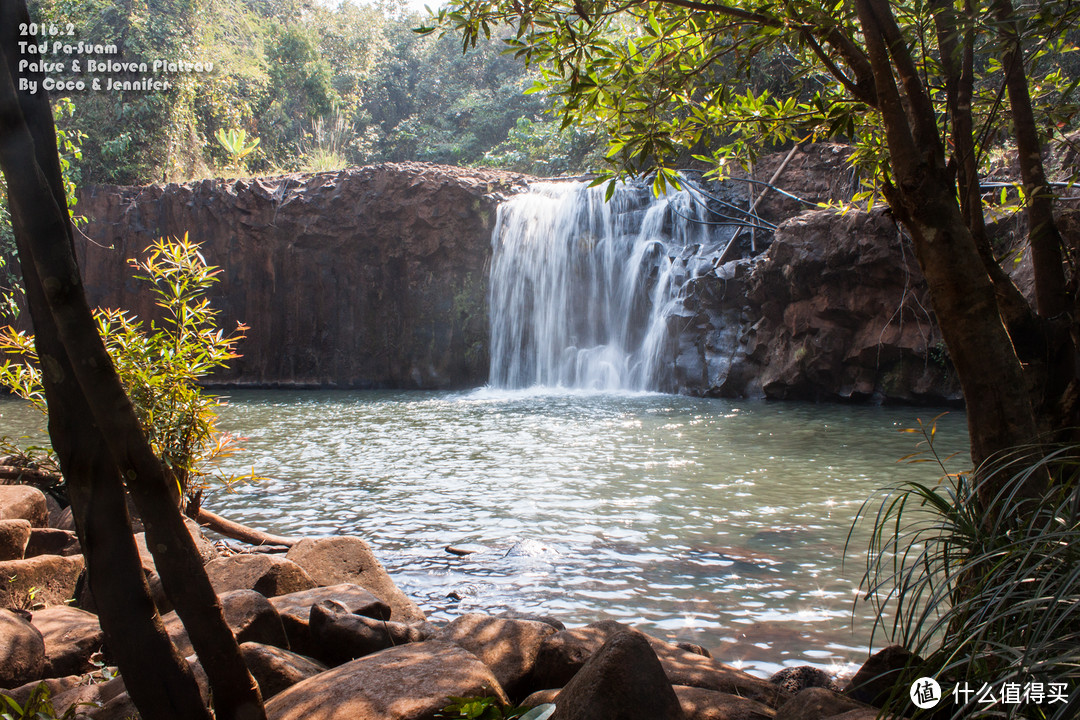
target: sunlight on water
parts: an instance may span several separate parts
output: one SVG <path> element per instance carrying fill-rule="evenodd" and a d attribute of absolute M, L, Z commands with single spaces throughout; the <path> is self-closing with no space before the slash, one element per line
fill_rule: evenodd
<path fill-rule="evenodd" d="M 862 661 L 869 638 L 869 620 L 862 605 L 852 624 L 852 604 L 862 571 L 865 532 L 859 533 L 843 567 L 843 550 L 852 519 L 864 500 L 881 486 L 903 479 L 933 479 L 931 465 L 898 465 L 897 459 L 913 451 L 916 436 L 896 431 L 937 414 L 934 410 L 725 401 L 643 393 L 482 389 L 465 393 L 236 391 L 223 417 L 225 428 L 246 436 L 248 452 L 234 465 L 237 472 L 255 471 L 272 479 L 208 499 L 208 506 L 236 520 L 283 534 L 355 534 L 368 538 L 399 584 L 434 618 L 505 609 L 556 615 L 571 625 L 609 618 L 637 624 L 658 636 L 701 643 L 719 657 L 762 675 L 791 664 L 838 665 Z M 0 434 L 24 434 L 42 425 L 30 412 L 7 401 L 1 405 Z M 963 415 L 957 411 L 940 420 L 937 444 L 946 453 L 966 447 Z M 478 551 L 462 558 L 445 552 L 447 544 Z"/>

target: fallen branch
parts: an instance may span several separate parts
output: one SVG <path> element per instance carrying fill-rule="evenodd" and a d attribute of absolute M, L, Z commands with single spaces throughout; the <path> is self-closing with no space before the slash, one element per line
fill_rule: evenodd
<path fill-rule="evenodd" d="M 291 547 L 300 541 L 299 539 L 269 534 L 224 518 L 199 506 L 194 518 L 199 524 L 229 538 L 257 546 L 272 545 Z"/>

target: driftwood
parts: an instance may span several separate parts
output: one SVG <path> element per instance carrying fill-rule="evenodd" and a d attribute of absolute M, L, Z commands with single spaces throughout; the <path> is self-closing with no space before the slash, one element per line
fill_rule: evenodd
<path fill-rule="evenodd" d="M 300 539 L 269 534 L 224 518 L 200 506 L 194 516 L 195 521 L 201 525 L 229 538 L 257 546 L 274 545 L 290 547 L 296 544 Z"/>
<path fill-rule="evenodd" d="M 11 465 L 0 465 L 0 484 L 17 484 L 52 485 L 61 481 L 61 476 L 55 473 L 38 469 Z"/>

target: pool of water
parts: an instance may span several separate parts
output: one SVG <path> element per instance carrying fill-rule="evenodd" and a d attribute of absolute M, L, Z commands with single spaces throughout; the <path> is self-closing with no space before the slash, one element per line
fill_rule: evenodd
<path fill-rule="evenodd" d="M 367 538 L 400 586 L 434 618 L 505 609 L 555 615 L 572 625 L 608 618 L 635 624 L 654 635 L 704 644 L 717 658 L 763 674 L 798 663 L 843 669 L 866 658 L 871 622 L 868 606 L 852 609 L 863 567 L 866 529 L 857 530 L 845 560 L 844 547 L 860 504 L 881 487 L 905 479 L 935 479 L 934 466 L 899 463 L 898 459 L 914 451 L 918 436 L 897 431 L 937 415 L 935 410 L 698 399 L 667 395 L 480 390 L 460 393 L 305 391 L 235 391 L 223 413 L 222 426 L 245 437 L 247 452 L 231 461 L 235 473 L 255 472 L 268 479 L 209 496 L 207 506 L 231 518 L 275 533 L 305 535 L 354 534 Z M 23 406 L 5 400 L 0 406 L 0 435 L 30 434 L 43 423 Z M 965 416 L 955 411 L 939 420 L 936 445 L 943 454 L 966 451 Z M 462 558 L 445 551 L 450 544 L 477 551 Z"/>

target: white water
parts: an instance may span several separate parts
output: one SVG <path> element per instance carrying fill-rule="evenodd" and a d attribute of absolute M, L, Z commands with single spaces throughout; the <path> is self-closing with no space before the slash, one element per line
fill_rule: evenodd
<path fill-rule="evenodd" d="M 687 281 L 713 270 L 713 259 L 731 231 L 716 231 L 706 223 L 708 209 L 692 195 L 693 186 L 655 199 L 647 187 L 619 183 L 610 202 L 604 200 L 605 187 L 589 188 L 584 182 L 536 184 L 529 193 L 514 197 L 500 207 L 493 236 L 494 255 L 491 276 L 491 387 L 514 389 L 536 386 L 605 390 L 660 390 L 659 380 L 670 335 L 669 320 L 678 314 Z"/>

